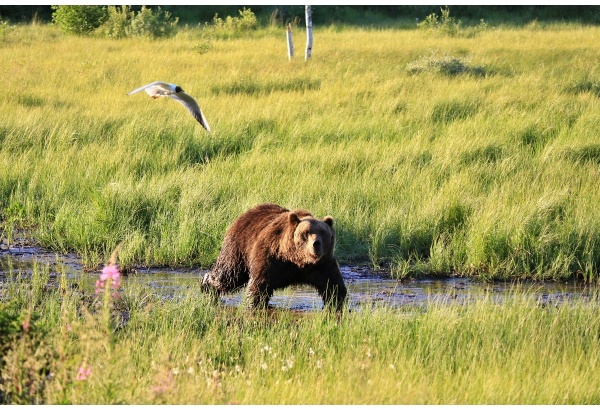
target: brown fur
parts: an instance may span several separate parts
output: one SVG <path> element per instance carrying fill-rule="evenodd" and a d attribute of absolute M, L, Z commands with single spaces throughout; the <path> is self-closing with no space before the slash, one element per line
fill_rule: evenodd
<path fill-rule="evenodd" d="M 333 254 L 335 243 L 335 232 L 333 228 L 333 217 L 327 216 L 322 220 L 316 219 L 305 210 L 290 211 L 275 204 L 261 204 L 240 215 L 228 229 L 216 263 L 212 270 L 205 275 L 202 281 L 204 289 L 220 294 L 233 291 L 248 284 L 247 293 L 251 307 L 266 307 L 274 290 L 281 289 L 294 284 L 308 284 L 315 287 L 323 299 L 326 306 L 332 306 L 341 311 L 347 292 L 338 265 Z"/>

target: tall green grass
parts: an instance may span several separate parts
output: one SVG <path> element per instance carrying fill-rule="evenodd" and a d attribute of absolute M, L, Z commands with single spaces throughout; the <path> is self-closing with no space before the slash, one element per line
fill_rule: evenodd
<path fill-rule="evenodd" d="M 134 274 L 124 282 L 120 298 L 107 301 L 94 296 L 93 277 L 57 278 L 58 286 L 47 288 L 48 266 L 36 265 L 31 279 L 15 274 L 2 296 L 12 301 L 2 305 L 0 319 L 0 402 L 19 404 L 328 404 L 599 404 L 597 369 L 600 364 L 598 300 L 593 294 L 591 299 L 559 304 L 543 304 L 532 295 L 517 289 L 499 304 L 492 296 L 475 298 L 461 305 L 432 300 L 425 309 L 367 308 L 348 313 L 339 318 L 322 311 L 299 315 L 284 309 L 251 313 L 243 308 L 215 307 L 197 284 L 166 298 Z"/>
<path fill-rule="evenodd" d="M 598 28 L 567 24 L 488 29 L 473 37 L 442 37 L 420 30 L 315 28 L 314 59 L 287 61 L 284 33 L 213 41 L 207 53 L 196 52 L 201 33 L 190 28 L 167 40 L 78 38 L 64 35 L 50 25 L 19 26 L 0 45 L 0 70 L 7 80 L 0 101 L 0 208 L 6 238 L 14 227 L 25 228 L 45 247 L 79 252 L 88 266 L 98 265 L 122 239 L 121 264 L 207 266 L 213 264 L 226 228 L 242 211 L 267 200 L 292 208 L 304 207 L 318 216 L 333 215 L 338 233 L 337 257 L 343 261 L 369 260 L 376 265 L 387 262 L 398 276 L 463 274 L 489 278 L 530 277 L 538 279 L 581 278 L 595 282 L 600 261 L 598 106 L 599 68 L 591 63 L 597 56 Z M 156 79 L 177 83 L 198 100 L 214 132 L 208 135 L 178 104 L 125 93 Z M 448 55 L 469 66 L 457 74 L 406 69 L 429 56 Z"/>

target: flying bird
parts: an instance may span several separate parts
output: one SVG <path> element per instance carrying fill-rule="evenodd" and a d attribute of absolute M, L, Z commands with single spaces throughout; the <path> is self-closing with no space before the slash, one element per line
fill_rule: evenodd
<path fill-rule="evenodd" d="M 170 97 L 182 104 L 205 129 L 210 132 L 210 128 L 197 102 L 189 95 L 185 93 L 181 87 L 174 84 L 159 82 L 154 82 L 136 89 L 128 93 L 127 95 L 131 95 L 139 92 L 145 90 L 148 95 L 154 99 L 161 97 Z"/>

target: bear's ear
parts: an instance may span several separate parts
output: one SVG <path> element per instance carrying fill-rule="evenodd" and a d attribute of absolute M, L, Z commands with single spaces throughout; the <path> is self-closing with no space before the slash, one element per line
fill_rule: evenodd
<path fill-rule="evenodd" d="M 331 216 L 327 216 L 322 220 L 326 223 L 331 227 L 333 227 L 333 217 Z"/>
<path fill-rule="evenodd" d="M 295 212 L 290 212 L 288 219 L 289 219 L 289 223 L 292 224 L 296 225 L 300 222 L 300 218 L 298 216 Z"/>

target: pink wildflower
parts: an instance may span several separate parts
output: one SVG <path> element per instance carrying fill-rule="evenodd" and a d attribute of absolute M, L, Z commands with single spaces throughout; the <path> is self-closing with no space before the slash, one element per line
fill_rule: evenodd
<path fill-rule="evenodd" d="M 112 264 L 109 264 L 104 267 L 102 271 L 102 274 L 100 278 L 103 281 L 108 280 L 106 279 L 110 278 L 115 281 L 117 281 L 120 277 L 120 273 L 116 265 Z"/>
<path fill-rule="evenodd" d="M 98 280 L 96 281 L 95 290 L 95 294 L 97 295 L 102 292 L 103 288 L 103 281 Z"/>
<path fill-rule="evenodd" d="M 99 294 L 103 292 L 106 285 L 106 281 L 110 280 L 109 284 L 110 283 L 113 290 L 117 290 L 120 285 L 119 278 L 120 280 L 120 272 L 115 264 L 110 263 L 104 267 L 100 276 L 100 279 L 96 281 L 96 286 L 95 293 Z"/>
<path fill-rule="evenodd" d="M 81 381 L 85 381 L 90 376 L 92 372 L 91 368 L 79 367 L 78 370 L 76 380 Z"/>

